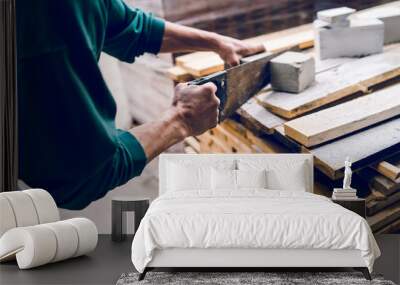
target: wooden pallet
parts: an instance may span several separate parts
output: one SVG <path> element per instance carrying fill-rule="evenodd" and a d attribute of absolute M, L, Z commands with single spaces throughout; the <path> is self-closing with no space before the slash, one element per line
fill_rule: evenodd
<path fill-rule="evenodd" d="M 284 153 L 288 150 L 273 140 L 266 140 L 259 137 L 239 123 L 232 120 L 226 120 L 220 125 L 213 129 L 212 129 L 197 137 L 200 143 L 200 153 L 210 153 L 214 152 L 219 153 Z"/>

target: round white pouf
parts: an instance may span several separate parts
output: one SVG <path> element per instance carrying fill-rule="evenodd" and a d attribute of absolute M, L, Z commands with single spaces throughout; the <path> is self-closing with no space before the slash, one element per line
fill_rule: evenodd
<path fill-rule="evenodd" d="M 0 193 L 0 238 L 6 232 L 10 229 L 15 228 L 16 226 L 16 222 L 13 210 L 8 199 L 3 196 L 2 197 L 2 193 Z"/>
<path fill-rule="evenodd" d="M 22 192 L 30 196 L 35 206 L 39 221 L 39 224 L 54 222 L 60 220 L 59 212 L 55 202 L 51 195 L 46 191 L 42 189 L 30 189 L 22 191 Z"/>

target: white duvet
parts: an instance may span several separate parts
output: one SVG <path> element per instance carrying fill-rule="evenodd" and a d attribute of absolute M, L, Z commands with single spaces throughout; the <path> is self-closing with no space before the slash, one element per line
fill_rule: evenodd
<path fill-rule="evenodd" d="M 193 191 L 172 192 L 162 195 L 153 202 L 141 223 L 134 238 L 132 246 L 132 262 L 140 273 L 152 259 L 154 249 L 177 248 L 240 248 L 341 249 L 359 249 L 367 266 L 371 272 L 374 261 L 381 253 L 366 221 L 356 214 L 332 202 L 327 198 L 322 196 L 304 192 L 248 189 L 244 190 L 215 194 Z"/>

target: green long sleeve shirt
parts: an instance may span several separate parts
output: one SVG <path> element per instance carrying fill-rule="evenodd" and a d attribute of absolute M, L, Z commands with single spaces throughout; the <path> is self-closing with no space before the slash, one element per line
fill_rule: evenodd
<path fill-rule="evenodd" d="M 71 209 L 80 209 L 104 195 L 113 188 L 140 174 L 146 163 L 146 156 L 140 143 L 129 133 L 116 129 L 115 125 L 116 105 L 98 67 L 99 54 L 103 51 L 123 61 L 133 62 L 135 58 L 146 52 L 155 54 L 159 52 L 164 32 L 164 22 L 140 10 L 130 8 L 120 0 L 17 0 L 17 59 L 19 135 L 19 177 L 31 187 L 41 187 L 50 192 L 59 206 Z"/>

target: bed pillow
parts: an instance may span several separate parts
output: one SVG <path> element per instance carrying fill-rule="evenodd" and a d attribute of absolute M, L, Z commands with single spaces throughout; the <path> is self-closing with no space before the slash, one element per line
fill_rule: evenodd
<path fill-rule="evenodd" d="M 210 172 L 211 167 L 201 166 L 187 166 L 180 164 L 170 163 L 168 169 L 168 190 L 175 191 L 183 191 L 205 189 L 210 189 L 211 185 Z"/>
<path fill-rule="evenodd" d="M 193 162 L 189 160 L 168 161 L 167 168 L 166 191 L 181 191 L 204 190 L 211 190 L 211 168 L 220 169 L 226 169 L 224 170 L 234 169 L 236 165 L 236 162 L 232 160 L 219 160 L 214 162 L 206 161 L 197 161 Z"/>
<path fill-rule="evenodd" d="M 264 168 L 263 170 L 236 170 L 236 177 L 237 189 L 246 188 L 267 188 L 267 172 Z"/>
<path fill-rule="evenodd" d="M 267 189 L 278 190 L 300 191 L 305 192 L 311 182 L 309 181 L 310 173 L 309 164 L 305 161 L 286 160 L 281 158 L 279 159 L 270 159 L 266 160 L 258 159 L 239 159 L 237 163 L 239 170 L 254 170 L 267 169 Z"/>
<path fill-rule="evenodd" d="M 243 188 L 267 188 L 267 181 L 266 170 L 234 170 L 218 169 L 212 168 L 211 173 L 211 188 L 215 191 L 232 191 L 239 190 Z"/>
<path fill-rule="evenodd" d="M 220 169 L 212 168 L 211 171 L 211 185 L 212 183 L 211 189 L 215 191 L 231 191 L 236 190 L 236 170 L 228 169 Z"/>

